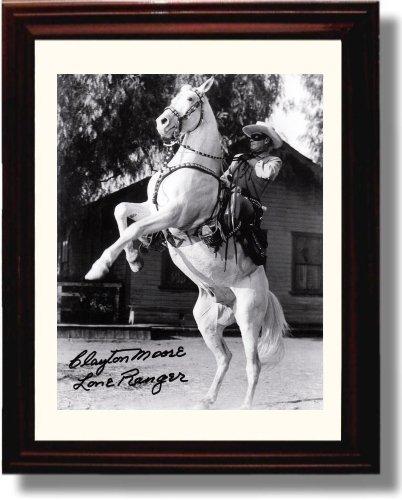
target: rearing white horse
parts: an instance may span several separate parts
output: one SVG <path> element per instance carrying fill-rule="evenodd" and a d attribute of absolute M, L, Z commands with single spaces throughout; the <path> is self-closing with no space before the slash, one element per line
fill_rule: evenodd
<path fill-rule="evenodd" d="M 208 409 L 215 401 L 232 356 L 223 338 L 223 329 L 236 321 L 240 329 L 245 351 L 248 386 L 242 408 L 247 409 L 251 407 L 262 363 L 273 365 L 279 361 L 283 351 L 283 336 L 287 328 L 281 305 L 269 289 L 267 278 L 263 267 L 255 265 L 243 252 L 239 244 L 235 253 L 234 245 L 230 244 L 226 256 L 223 248 L 216 254 L 198 236 L 198 229 L 216 213 L 222 155 L 220 137 L 215 118 L 206 96 L 213 83 L 212 77 L 196 88 L 185 85 L 156 121 L 159 134 L 165 139 L 181 135 L 181 146 L 167 166 L 151 178 L 148 187 L 148 201 L 144 203 L 121 203 L 116 207 L 115 214 L 120 233 L 119 239 L 103 252 L 86 276 L 89 281 L 102 278 L 124 248 L 132 271 L 137 271 L 142 267 L 139 252 L 133 248 L 132 242 L 144 236 L 169 229 L 170 233 L 181 242 L 180 246 L 167 243 L 173 262 L 198 286 L 199 295 L 193 311 L 196 323 L 207 345 L 214 354 L 217 364 L 217 371 L 208 392 L 196 408 Z M 127 227 L 127 218 L 134 219 L 134 223 Z"/>

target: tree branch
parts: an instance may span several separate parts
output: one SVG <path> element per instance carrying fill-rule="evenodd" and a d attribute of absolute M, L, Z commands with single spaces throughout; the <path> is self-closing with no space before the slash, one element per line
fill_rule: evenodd
<path fill-rule="evenodd" d="M 102 183 L 107 182 L 112 179 L 117 177 L 121 174 L 119 172 L 118 174 L 114 174 L 109 177 L 105 179 L 101 179 L 100 182 Z"/>

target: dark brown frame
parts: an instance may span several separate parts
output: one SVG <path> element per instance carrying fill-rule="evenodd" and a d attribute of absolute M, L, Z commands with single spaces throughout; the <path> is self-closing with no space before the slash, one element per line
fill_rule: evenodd
<path fill-rule="evenodd" d="M 6 3 L 3 7 L 3 96 L 4 228 L 3 277 L 4 325 L 3 468 L 6 473 L 106 472 L 267 473 L 375 473 L 379 471 L 379 188 L 378 3 L 306 3 L 230 2 L 180 4 L 174 0 L 170 4 L 131 3 Z M 340 442 L 77 442 L 36 442 L 34 438 L 34 320 L 35 316 L 34 287 L 35 270 L 34 243 L 34 42 L 39 39 L 114 38 L 200 38 L 342 39 L 343 140 L 342 197 L 343 246 L 342 438 Z"/>

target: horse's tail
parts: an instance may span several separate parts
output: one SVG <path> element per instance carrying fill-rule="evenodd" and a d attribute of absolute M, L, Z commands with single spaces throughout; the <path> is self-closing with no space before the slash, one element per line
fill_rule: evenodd
<path fill-rule="evenodd" d="M 284 343 L 283 338 L 289 328 L 284 315 L 282 307 L 277 298 L 271 291 L 268 291 L 268 304 L 263 324 L 258 346 L 258 352 L 261 363 L 271 368 L 272 368 L 281 361 L 284 353 Z"/>

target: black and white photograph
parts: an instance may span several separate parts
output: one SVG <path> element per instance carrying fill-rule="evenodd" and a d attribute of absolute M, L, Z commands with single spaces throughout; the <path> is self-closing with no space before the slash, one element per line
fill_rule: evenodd
<path fill-rule="evenodd" d="M 323 391 L 323 159 L 323 74 L 58 74 L 57 81 L 57 383 L 58 410 L 320 410 L 324 408 Z"/>
<path fill-rule="evenodd" d="M 375 474 L 380 470 L 380 281 L 379 58 L 379 2 L 299 3 L 256 2 L 92 2 L 42 3 L 26 0 L 5 6 L 4 95 L 4 230 L 3 459 L 5 473 L 160 474 Z"/>

